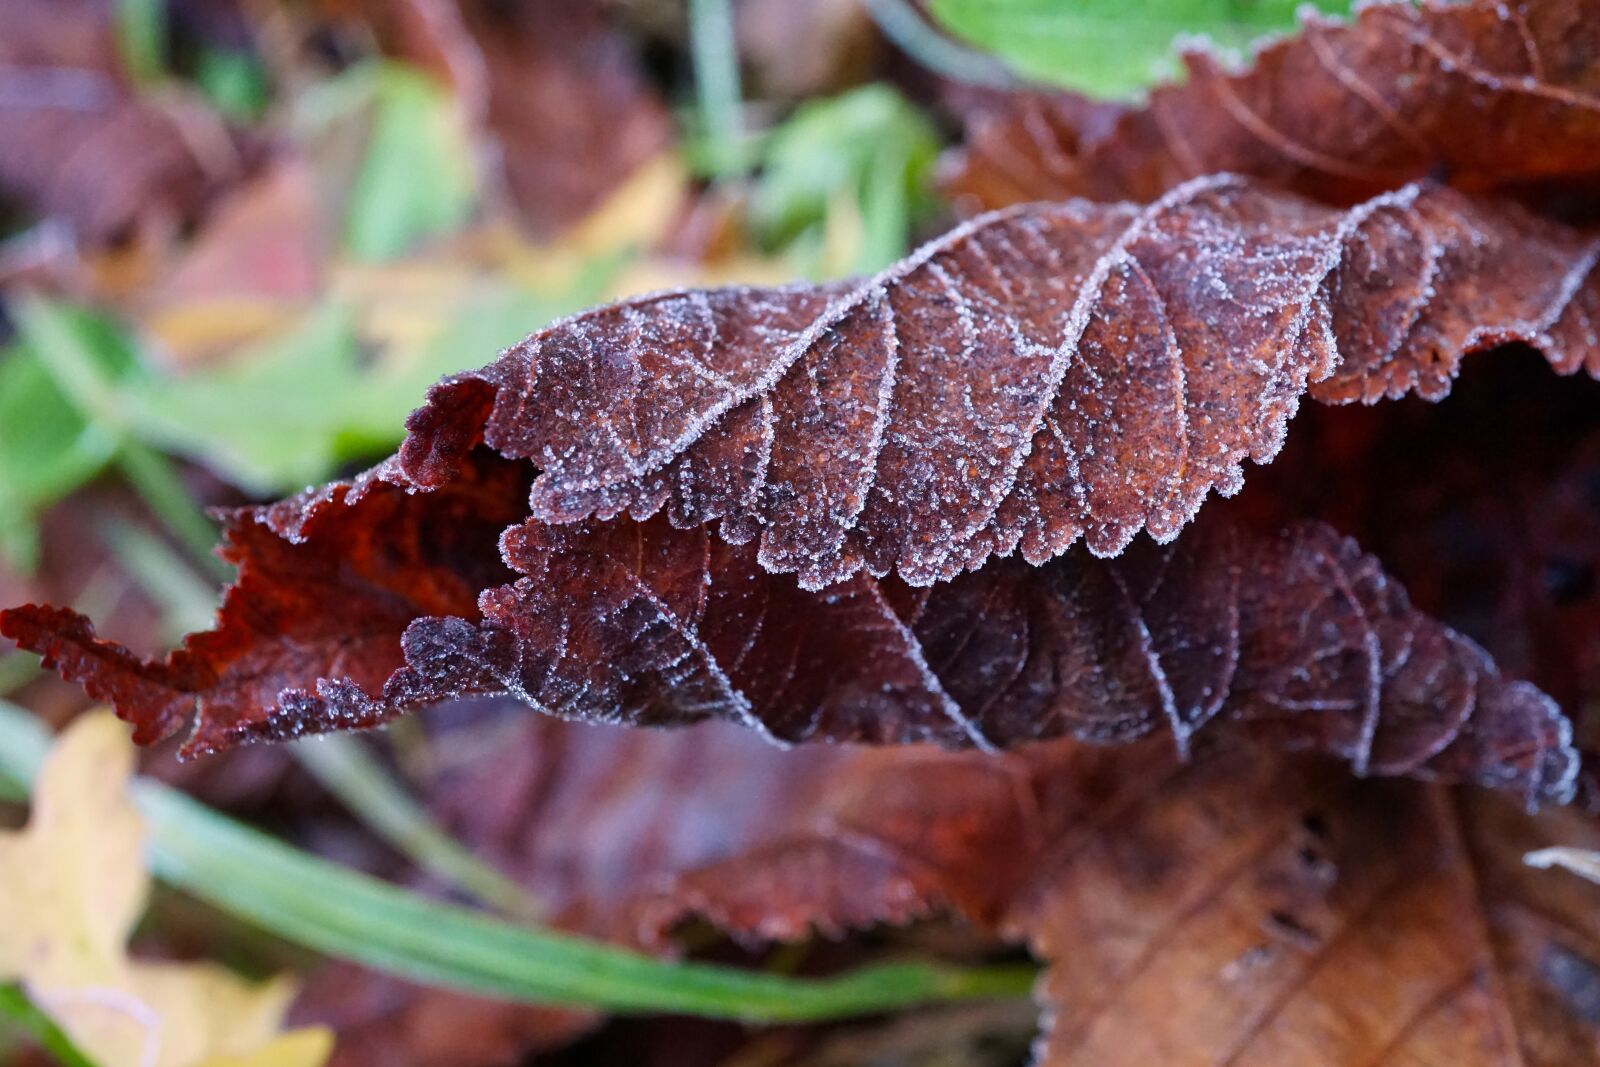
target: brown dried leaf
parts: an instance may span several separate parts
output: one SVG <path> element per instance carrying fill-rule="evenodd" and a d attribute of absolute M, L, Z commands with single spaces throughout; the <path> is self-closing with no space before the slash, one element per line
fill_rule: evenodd
<path fill-rule="evenodd" d="M 1048 967 L 1038 991 L 1046 1028 L 1036 1062 L 1045 1065 L 1285 1065 L 1382 1062 L 1545 1067 L 1591 1062 L 1600 1043 L 1592 992 L 1600 961 L 1592 886 L 1521 866 L 1521 853 L 1552 841 L 1595 843 L 1595 826 L 1570 812 L 1527 818 L 1491 796 L 1455 796 L 1439 787 L 1354 781 L 1321 764 L 1257 759 L 1239 752 L 1184 766 L 1159 746 L 1088 750 L 1065 741 L 997 759 L 904 748 L 863 753 L 826 773 L 826 786 L 795 806 L 787 833 L 690 874 L 637 909 L 644 928 L 662 934 L 691 914 L 751 938 L 787 940 L 952 911 L 1007 939 L 1025 943 Z"/>
<path fill-rule="evenodd" d="M 667 148 L 673 139 L 673 123 L 666 106 L 646 79 L 629 42 L 600 7 L 585 0 L 530 0 L 515 5 L 486 0 L 324 0 L 333 8 L 354 6 L 372 23 L 388 50 L 441 75 L 453 86 L 463 107 L 494 138 L 500 183 L 526 224 L 537 236 L 550 238 L 595 210 L 628 176 Z"/>
<path fill-rule="evenodd" d="M 1570 799 L 1578 766 L 1566 717 L 1533 686 L 1504 679 L 1479 647 L 1414 611 L 1373 560 L 1323 526 L 1305 525 L 1273 539 L 1245 534 L 1218 508 L 1175 547 L 1140 546 L 1111 562 L 1078 550 L 1039 571 L 1011 558 L 925 591 L 860 575 L 818 594 L 759 567 L 753 546 L 726 544 L 703 527 L 679 531 L 662 519 L 555 527 L 507 520 L 527 481 L 523 468 L 479 450 L 448 487 L 414 494 L 391 464 L 356 483 L 233 518 L 229 555 L 243 567 L 214 631 L 194 636 L 166 661 L 143 661 L 95 635 L 85 618 L 56 608 L 18 608 L 0 615 L 3 631 L 122 712 L 145 743 L 177 731 L 194 708 L 200 717 L 187 751 L 206 752 L 247 740 L 373 725 L 410 709 L 464 694 L 509 693 L 554 716 L 639 725 L 681 725 L 715 717 L 746 724 L 781 742 L 822 739 L 996 747 L 1063 735 L 1117 743 L 1164 730 L 1185 755 L 1201 727 L 1339 754 L 1361 773 L 1426 775 L 1518 790 L 1533 804 Z M 518 578 L 486 549 L 502 527 L 501 548 Z"/>
<path fill-rule="evenodd" d="M 1600 961 L 1594 890 L 1577 879 L 1522 867 L 1522 853 L 1553 843 L 1600 844 L 1593 822 L 1568 810 L 1529 818 L 1495 796 L 1382 783 L 1353 783 L 1326 762 L 1272 760 L 1241 751 L 1182 767 L 1161 741 L 1105 750 L 1060 741 L 997 756 L 907 746 L 875 750 L 821 745 L 783 753 L 724 723 L 670 732 L 612 730 L 455 708 L 429 720 L 437 748 L 459 764 L 430 783 L 429 798 L 451 832 L 550 901 L 563 927 L 664 951 L 682 918 L 706 919 L 744 939 L 785 942 L 954 913 L 990 936 L 1029 946 L 1050 969 L 1039 989 L 1048 1063 L 1212 1065 L 1232 1053 L 1240 1064 L 1374 1063 L 1386 1046 L 1395 1062 L 1552 1067 L 1589 1062 L 1600 1035 L 1591 992 Z M 303 1002 L 309 1018 L 340 1021 L 346 1062 L 433 1063 L 446 1043 L 404 1045 L 455 1023 L 496 1041 L 504 1062 L 562 1035 L 547 1014 L 343 975 L 338 1006 L 314 988 Z"/>
<path fill-rule="evenodd" d="M 947 172 L 948 190 L 982 209 L 1080 196 L 1104 200 L 1151 200 L 1194 176 L 1223 171 L 1244 173 L 1331 203 L 1353 203 L 1423 176 L 1443 176 L 1462 188 L 1481 189 L 1555 179 L 1594 178 L 1600 168 L 1600 9 L 1595 0 L 1477 0 L 1471 3 L 1388 3 L 1365 6 L 1349 24 L 1311 17 L 1299 33 L 1263 49 L 1244 73 L 1228 71 L 1204 50 L 1186 55 L 1187 81 L 1153 91 L 1146 107 L 1126 112 L 1113 124 L 1075 99 L 1023 94 L 986 109 L 972 122 L 966 147 Z"/>
<path fill-rule="evenodd" d="M 1117 742 L 1165 728 L 1183 752 L 1208 721 L 1345 756 L 1361 772 L 1435 775 L 1521 789 L 1531 802 L 1570 797 L 1576 768 L 1567 719 L 1537 689 L 1506 681 L 1478 647 L 1414 611 L 1372 560 L 1319 526 L 1262 539 L 1220 515 L 1168 550 L 1143 542 L 1112 563 L 1140 529 L 1170 541 L 1212 489 L 1237 490 L 1243 458 L 1271 459 L 1303 391 L 1327 401 L 1446 393 L 1464 353 L 1519 340 L 1540 346 L 1558 371 L 1600 373 L 1595 239 L 1510 206 L 1433 186 L 1410 186 L 1343 212 L 1230 177 L 1193 181 L 1148 207 L 1075 203 L 1009 210 L 975 221 L 859 286 L 669 292 L 577 316 L 532 337 L 495 364 L 437 387 L 398 457 L 365 476 L 233 518 L 229 556 L 243 567 L 217 627 L 162 663 L 137 661 L 71 613 L 34 608 L 0 614 L 0 628 L 118 707 L 146 742 L 175 731 L 198 709 L 192 752 L 253 738 L 363 725 L 461 693 L 510 692 L 555 715 L 651 724 L 732 718 L 785 741 L 819 738 L 1001 746 L 1062 734 Z"/>
<path fill-rule="evenodd" d="M 240 173 L 242 158 L 221 122 L 195 101 L 172 97 L 159 106 L 135 95 L 117 54 L 110 5 L 89 0 L 0 0 L 0 144 L 0 194 L 14 198 L 39 215 L 63 217 L 83 239 L 96 243 L 126 236 L 136 223 L 175 225 L 192 217 L 210 191 Z"/>
<path fill-rule="evenodd" d="M 1151 205 L 1037 204 L 990 214 L 951 232 L 875 278 L 846 289 L 687 291 L 644 298 L 573 318 L 533 336 L 488 368 L 441 388 L 416 425 L 428 428 L 495 391 L 484 440 L 503 455 L 538 463 L 532 515 L 549 523 L 665 510 L 679 527 L 722 520 L 723 535 L 736 543 L 759 536 L 761 565 L 817 589 L 865 570 L 928 585 L 1015 550 L 1039 564 L 1083 538 L 1096 555 L 1115 555 L 1143 528 L 1160 541 L 1174 538 L 1211 491 L 1237 492 L 1245 459 L 1271 460 L 1305 390 L 1323 401 L 1445 395 L 1465 353 L 1521 340 L 1542 348 L 1559 371 L 1600 373 L 1592 322 L 1600 321 L 1595 239 L 1504 205 L 1432 186 L 1411 186 L 1342 212 L 1230 177 L 1191 181 Z M 450 436 L 421 431 L 405 446 L 401 460 L 416 482 L 448 476 L 428 452 Z"/>

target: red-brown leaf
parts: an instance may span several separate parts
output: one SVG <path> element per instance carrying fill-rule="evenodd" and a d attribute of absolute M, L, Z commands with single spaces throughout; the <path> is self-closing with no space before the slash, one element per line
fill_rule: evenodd
<path fill-rule="evenodd" d="M 1186 754 L 1193 734 L 1214 720 L 1224 730 L 1341 755 L 1363 773 L 1417 774 L 1516 789 L 1532 803 L 1570 798 L 1578 765 L 1565 716 L 1536 688 L 1504 679 L 1478 646 L 1414 611 L 1373 560 L 1323 526 L 1305 525 L 1273 539 L 1245 534 L 1218 508 L 1175 547 L 1143 543 L 1117 560 L 1099 560 L 1080 548 L 1040 570 L 1010 558 L 926 591 L 861 575 L 817 593 L 759 567 L 754 546 L 725 543 L 703 527 L 679 531 L 663 519 L 554 526 L 506 519 L 526 483 L 522 466 L 476 450 L 448 486 L 417 494 L 392 463 L 358 482 L 234 518 L 230 556 L 243 567 L 215 631 L 196 636 L 165 662 L 138 661 L 67 610 L 25 607 L 0 614 L 3 631 L 121 711 L 146 743 L 176 730 L 194 707 L 199 720 L 188 750 L 205 752 L 244 740 L 373 725 L 412 708 L 468 693 L 509 693 L 552 715 L 639 725 L 680 725 L 715 717 L 745 723 L 783 742 L 822 739 L 996 747 L 1063 735 L 1112 742 L 1167 731 Z M 502 526 L 501 549 L 517 580 L 489 548 Z"/>
<path fill-rule="evenodd" d="M 1113 562 L 1141 529 L 1169 542 L 1212 490 L 1236 491 L 1244 458 L 1271 459 L 1304 392 L 1327 402 L 1446 393 L 1465 353 L 1518 340 L 1540 347 L 1558 371 L 1600 373 L 1595 238 L 1502 202 L 1415 184 L 1345 210 L 1226 175 L 1189 182 L 1149 206 L 1076 202 L 1011 209 L 972 222 L 864 284 L 666 293 L 576 316 L 532 337 L 486 369 L 446 381 L 415 416 L 400 455 L 362 478 L 233 518 L 228 556 L 243 569 L 217 627 L 163 662 L 139 662 L 71 613 L 33 607 L 0 614 L 0 628 L 118 707 L 147 742 L 199 716 L 189 750 L 374 722 L 459 693 L 510 692 L 555 715 L 655 724 L 731 718 L 785 741 L 820 738 L 999 746 L 1060 735 L 1122 741 L 1162 728 L 1184 753 L 1205 724 L 1343 755 L 1361 772 L 1424 774 L 1508 786 L 1534 800 L 1570 797 L 1576 765 L 1566 718 L 1536 689 L 1504 679 L 1478 647 L 1414 611 L 1371 559 L 1319 526 L 1265 539 L 1222 515 L 1207 518 L 1174 550 L 1142 542 Z"/>
<path fill-rule="evenodd" d="M 198 103 L 173 97 L 159 106 L 136 95 L 119 61 L 110 5 L 87 0 L 0 0 L 0 145 L 0 194 L 15 198 L 35 214 L 63 218 L 80 238 L 95 242 L 120 238 L 142 220 L 171 226 L 189 219 L 211 191 L 241 171 L 239 151 L 219 119 Z"/>
<path fill-rule="evenodd" d="M 951 911 L 1009 940 L 1024 942 L 1047 969 L 1036 993 L 1044 1013 L 1036 1063 L 1049 1067 L 1072 1065 L 1295 1065 L 1400 1062 L 1557 1067 L 1590 1062 L 1599 1037 L 1591 991 L 1600 950 L 1590 886 L 1523 867 L 1522 852 L 1554 842 L 1594 843 L 1594 824 L 1569 811 L 1528 819 L 1493 797 L 1462 795 L 1409 783 L 1359 783 L 1312 762 L 1262 760 L 1242 751 L 1181 767 L 1157 745 L 1100 751 L 1058 742 L 999 758 L 900 749 L 871 752 L 823 772 L 825 786 L 796 799 L 788 832 L 684 876 L 638 910 L 645 929 L 661 933 L 690 915 L 757 940 L 790 940 Z"/>
<path fill-rule="evenodd" d="M 1154 90 L 1146 107 L 1127 111 L 1109 126 L 1075 99 L 1028 95 L 979 109 L 964 151 L 946 178 L 949 189 L 985 210 L 1028 201 L 1071 198 L 1151 200 L 1193 176 L 1222 171 L 1250 174 L 1320 199 L 1347 204 L 1427 175 L 1443 175 L 1464 188 L 1480 189 L 1559 178 L 1594 178 L 1600 166 L 1600 5 L 1594 0 L 1478 0 L 1472 3 L 1390 3 L 1365 6 L 1349 24 L 1311 18 L 1299 33 L 1265 48 L 1242 74 L 1228 71 L 1204 50 L 1188 54 L 1186 82 Z"/>
<path fill-rule="evenodd" d="M 720 521 L 730 541 L 759 537 L 760 564 L 817 589 L 865 570 L 928 585 L 1014 550 L 1038 564 L 1083 538 L 1096 555 L 1119 553 L 1142 528 L 1160 541 L 1174 538 L 1211 491 L 1237 492 L 1244 460 L 1270 461 L 1305 390 L 1325 401 L 1445 395 L 1465 353 L 1519 340 L 1542 348 L 1559 371 L 1600 373 L 1592 323 L 1600 320 L 1595 238 L 1503 205 L 1432 186 L 1411 186 L 1342 212 L 1236 178 L 1195 180 L 1151 205 L 1034 204 L 984 216 L 932 243 L 877 277 L 842 291 L 812 288 L 672 292 L 590 312 L 536 334 L 491 366 L 441 389 L 418 425 L 433 426 L 494 390 L 484 439 L 503 455 L 537 463 L 532 515 L 549 523 L 666 510 L 676 526 Z M 419 433 L 401 454 L 413 479 L 435 480 L 437 433 Z"/>

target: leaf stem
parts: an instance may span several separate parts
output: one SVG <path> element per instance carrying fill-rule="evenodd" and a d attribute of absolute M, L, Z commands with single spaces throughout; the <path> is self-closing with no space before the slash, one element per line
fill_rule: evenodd
<path fill-rule="evenodd" d="M 964 969 L 925 961 L 871 965 L 827 979 L 797 979 L 695 962 L 674 963 L 580 937 L 494 919 L 469 909 L 437 902 L 321 859 L 236 822 L 157 782 L 138 778 L 133 785 L 135 801 L 150 825 L 150 858 L 157 876 L 221 909 L 307 947 L 413 981 L 519 1002 L 553 1003 L 623 1012 L 661 1012 L 769 1023 L 813 1021 L 879 1013 L 935 1002 L 1026 997 L 1038 972 L 1027 964 Z M 49 743 L 41 726 L 21 709 L 0 700 L 0 772 L 26 783 L 35 774 Z"/>
<path fill-rule="evenodd" d="M 94 1063 L 76 1047 L 70 1038 L 46 1015 L 31 1002 L 21 988 L 14 984 L 0 985 L 0 1020 L 4 1020 L 51 1056 L 62 1067 L 95 1067 Z"/>

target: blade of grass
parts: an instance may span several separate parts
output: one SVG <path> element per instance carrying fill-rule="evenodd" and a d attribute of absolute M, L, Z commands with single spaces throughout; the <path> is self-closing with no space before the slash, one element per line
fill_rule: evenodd
<path fill-rule="evenodd" d="M 217 542 L 217 527 L 200 510 L 188 493 L 170 460 L 147 446 L 125 439 L 117 455 L 116 466 L 138 492 L 143 501 L 162 524 L 176 536 L 196 562 L 211 576 L 224 580 L 230 577 L 229 569 L 211 553 Z"/>
<path fill-rule="evenodd" d="M 115 7 L 118 48 L 123 62 L 136 82 L 148 84 L 158 81 L 165 75 L 166 63 L 167 12 L 165 0 L 117 0 Z"/>
<path fill-rule="evenodd" d="M 887 38 L 913 59 L 931 71 L 957 81 L 1003 89 L 1017 89 L 1018 79 L 991 55 L 964 46 L 944 36 L 928 23 L 922 13 L 908 0 L 865 0 L 865 8 L 875 23 Z"/>
<path fill-rule="evenodd" d="M 704 132 L 707 162 L 714 176 L 720 179 L 736 177 L 745 167 L 745 156 L 742 150 L 741 91 L 738 57 L 730 0 L 689 0 L 690 43 L 698 111 Z"/>
<path fill-rule="evenodd" d="M 162 609 L 163 637 L 173 644 L 185 634 L 207 628 L 213 621 L 217 607 L 216 591 L 197 575 L 188 561 L 152 532 L 132 524 L 118 520 L 106 523 L 98 532 L 121 568 L 147 596 Z"/>
<path fill-rule="evenodd" d="M 300 763 L 370 829 L 423 869 L 447 880 L 485 904 L 516 918 L 533 918 L 541 912 L 537 901 L 517 884 L 492 868 L 440 829 L 421 806 L 368 750 L 360 737 L 329 735 L 296 742 L 291 748 Z"/>
<path fill-rule="evenodd" d="M 62 1067 L 95 1067 L 94 1063 L 77 1048 L 70 1039 L 53 1021 L 30 1002 L 21 988 L 12 984 L 0 986 L 0 1019 L 47 1053 Z"/>
<path fill-rule="evenodd" d="M 40 362 L 60 390 L 85 419 L 118 439 L 116 464 L 150 508 L 211 574 L 225 580 L 228 576 L 227 568 L 210 553 L 217 540 L 216 528 L 194 503 L 168 458 L 136 440 L 118 398 L 116 387 L 88 349 L 81 333 L 73 329 L 65 307 L 37 296 L 24 296 L 15 301 L 14 314 L 19 332 L 40 354 Z"/>
<path fill-rule="evenodd" d="M 0 655 L 0 697 L 13 692 L 40 676 L 39 658 L 30 653 L 16 651 Z"/>
<path fill-rule="evenodd" d="M 1038 973 L 1032 966 L 954 967 L 925 961 L 871 965 L 828 979 L 796 979 L 701 963 L 673 963 L 583 938 L 493 919 L 466 908 L 443 904 L 320 859 L 234 821 L 159 783 L 141 779 L 134 783 L 135 801 L 150 825 L 150 859 L 158 877 L 239 918 L 251 921 L 290 941 L 413 981 L 515 1001 L 591 1007 L 617 1012 L 661 1012 L 758 1022 L 802 1022 L 881 1013 L 934 1002 L 1025 997 Z M 49 744 L 42 727 L 21 709 L 0 700 L 0 772 L 26 784 L 36 772 Z"/>

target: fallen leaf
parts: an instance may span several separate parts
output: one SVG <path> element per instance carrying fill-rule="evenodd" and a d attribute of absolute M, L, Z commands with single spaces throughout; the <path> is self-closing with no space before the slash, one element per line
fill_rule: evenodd
<path fill-rule="evenodd" d="M 1214 718 L 1346 755 L 1360 772 L 1437 773 L 1523 789 L 1531 800 L 1571 796 L 1576 763 L 1565 718 L 1535 689 L 1506 684 L 1479 648 L 1413 614 L 1368 559 L 1310 527 L 1279 543 L 1235 536 L 1224 520 L 1166 553 L 1141 549 L 1114 565 L 1093 558 L 1124 550 L 1140 527 L 1170 540 L 1211 489 L 1237 490 L 1242 458 L 1270 459 L 1304 388 L 1325 401 L 1447 391 L 1462 353 L 1519 339 L 1542 345 L 1558 370 L 1596 369 L 1583 324 L 1594 299 L 1592 239 L 1511 207 L 1415 185 L 1345 213 L 1233 179 L 1204 179 L 1146 208 L 1075 203 L 996 214 L 961 230 L 860 286 L 670 293 L 564 320 L 485 369 L 438 386 L 397 458 L 365 476 L 233 519 L 229 556 L 244 569 L 215 630 L 161 663 L 139 663 L 72 614 L 27 608 L 0 614 L 0 628 L 118 707 L 149 742 L 200 713 L 188 750 L 376 721 L 462 692 L 511 691 L 554 713 L 642 723 L 733 717 L 787 741 L 816 737 L 1002 745 L 1059 734 L 1120 741 L 1162 725 L 1186 752 L 1191 732 Z M 1018 543 L 1030 563 L 1060 554 L 1084 529 L 1086 545 L 1040 581 L 1015 559 L 956 577 Z M 945 579 L 926 594 L 867 579 L 862 567 L 924 584 Z M 1322 598 L 1328 630 L 1293 623 Z M 649 522 L 570 524 L 627 510 Z M 1009 597 L 1018 605 L 1005 626 L 982 626 Z M 1170 368 L 1167 388 L 1155 374 L 1117 374 L 1116 367 Z M 770 601 L 785 625 L 757 626 Z"/>
<path fill-rule="evenodd" d="M 207 752 L 244 740 L 373 725 L 411 708 L 470 693 L 512 693 L 552 715 L 634 724 L 682 724 L 720 716 L 782 740 L 924 740 L 988 748 L 1066 734 L 1113 743 L 1163 730 L 1185 754 L 1195 733 L 1214 719 L 1221 729 L 1343 755 L 1362 773 L 1423 774 L 1520 790 L 1532 804 L 1570 799 L 1577 769 L 1568 722 L 1543 693 L 1502 678 L 1479 647 L 1416 613 L 1372 560 L 1325 528 L 1306 526 L 1274 539 L 1242 534 L 1219 509 L 1173 549 L 1147 545 L 1109 562 L 1078 550 L 1041 572 L 1010 559 L 926 591 L 861 577 L 816 594 L 759 567 L 753 548 L 654 521 L 553 527 L 516 521 L 531 471 L 481 450 L 464 459 L 455 479 L 418 494 L 392 462 L 360 479 L 232 518 L 225 556 L 242 566 L 212 632 L 195 636 L 165 661 L 140 661 L 68 610 L 28 607 L 0 613 L 2 630 L 100 699 L 112 700 L 145 744 L 174 732 L 199 710 L 188 752 Z"/>
<path fill-rule="evenodd" d="M 1108 126 L 1091 118 L 1080 101 L 1025 94 L 994 107 L 969 130 L 968 144 L 947 175 L 947 189 L 980 209 L 1077 196 L 1106 200 L 1151 200 L 1196 175 L 1222 171 L 1248 174 L 1319 199 L 1350 204 L 1424 176 L 1440 176 L 1465 189 L 1487 189 L 1555 179 L 1593 180 L 1600 157 L 1600 63 L 1600 7 L 1592 0 L 1476 0 L 1470 3 L 1364 4 L 1348 25 L 1311 17 L 1299 32 L 1261 50 L 1245 72 L 1231 71 L 1203 50 L 1186 55 L 1187 81 L 1152 92 L 1147 106 L 1127 111 Z"/>
<path fill-rule="evenodd" d="M 125 943 L 146 902 L 150 884 L 143 857 L 144 826 L 128 792 L 134 754 L 121 726 L 108 714 L 81 717 L 59 741 L 39 777 L 31 820 L 24 830 L 0 834 L 0 909 L 8 918 L 0 933 L 0 981 L 21 981 L 30 998 L 97 1063 L 107 1067 L 220 1067 L 256 1063 L 313 1067 L 327 1060 L 332 1037 L 325 1030 L 278 1035 L 279 1025 L 295 990 L 285 979 L 250 984 L 215 964 L 129 960 Z"/>
<path fill-rule="evenodd" d="M 1018 208 L 975 220 L 863 284 L 664 293 L 574 317 L 534 336 L 483 370 L 446 380 L 416 414 L 399 456 L 362 477 L 232 519 L 228 556 L 243 567 L 216 629 L 160 663 L 138 661 L 71 613 L 29 607 L 0 615 L 0 629 L 117 705 L 147 743 L 199 716 L 187 751 L 381 721 L 412 707 L 468 692 L 512 692 L 555 714 L 633 722 L 743 721 L 783 741 L 822 738 L 996 746 L 1063 734 L 1114 742 L 1165 728 L 1182 752 L 1206 722 L 1344 755 L 1359 772 L 1423 773 L 1519 788 L 1531 801 L 1571 797 L 1577 763 L 1566 718 L 1536 689 L 1504 679 L 1478 647 L 1415 612 L 1370 558 L 1314 525 L 1274 540 L 1218 518 L 1169 551 L 1142 544 L 1111 564 L 1140 530 L 1172 540 L 1212 489 L 1237 491 L 1243 458 L 1271 459 L 1303 391 L 1327 402 L 1447 393 L 1463 354 L 1520 340 L 1541 347 L 1557 371 L 1600 370 L 1587 322 L 1597 314 L 1594 238 L 1501 201 L 1416 183 L 1343 211 L 1243 179 L 1215 176 L 1186 183 L 1149 206 L 1076 202 Z M 1086 544 L 1040 575 L 1005 554 L 1038 564 L 1066 552 L 1081 533 Z"/>
<path fill-rule="evenodd" d="M 0 159 L 0 193 L 14 198 L 37 215 L 62 217 L 87 242 L 100 243 L 127 236 L 137 227 L 168 228 L 192 219 L 210 193 L 241 175 L 244 161 L 228 130 L 202 104 L 173 94 L 160 101 L 135 93 L 119 56 L 111 20 L 111 6 L 94 0 L 6 0 L 0 7 L 0 23 L 7 29 L 0 41 L 0 139 L 8 148 Z"/>
<path fill-rule="evenodd" d="M 345 155 L 353 138 L 360 144 L 358 163 L 340 207 L 342 244 L 358 260 L 376 261 L 398 257 L 426 239 L 456 230 L 466 222 L 479 194 L 468 125 L 447 89 L 427 74 L 397 62 L 375 60 L 353 66 L 331 81 L 316 86 L 297 101 L 297 121 L 307 140 L 325 146 L 319 154 Z"/>
<path fill-rule="evenodd" d="M 674 934 L 688 918 L 730 931 L 744 941 L 789 943 L 880 930 L 855 944 L 883 945 L 882 927 L 955 915 L 996 940 L 1027 945 L 1049 969 L 1038 990 L 1047 1063 L 1213 1064 L 1233 1051 L 1239 1063 L 1366 1063 L 1392 1044 L 1394 1061 L 1543 1066 L 1589 1063 L 1600 1037 L 1589 994 L 1600 960 L 1594 890 L 1573 877 L 1524 868 L 1521 853 L 1559 842 L 1600 845 L 1593 819 L 1569 809 L 1529 816 L 1495 795 L 1380 782 L 1353 783 L 1324 761 L 1267 759 L 1258 751 L 1229 752 L 1185 767 L 1161 740 L 1112 749 L 1053 742 L 998 756 L 910 747 L 815 746 L 784 752 L 721 722 L 667 732 L 595 727 L 521 715 L 515 706 L 446 708 L 426 724 L 445 768 L 424 780 L 428 798 L 452 833 L 550 901 L 562 926 L 660 951 L 679 950 Z M 449 1053 L 448 1028 L 472 1027 L 481 1060 L 509 1061 L 564 1035 L 548 1014 L 341 973 L 337 1024 L 385 1051 L 372 1060 L 347 1046 L 345 1062 L 431 1063 Z M 335 1009 L 320 994 L 302 1002 L 311 1018 Z"/>
<path fill-rule="evenodd" d="M 669 292 L 575 317 L 535 335 L 487 368 L 440 388 L 417 425 L 441 425 L 493 392 L 484 440 L 503 455 L 538 463 L 532 514 L 550 523 L 666 509 L 677 526 L 722 520 L 723 535 L 737 542 L 759 536 L 761 565 L 816 589 L 864 570 L 928 585 L 1014 550 L 1038 564 L 1083 538 L 1096 554 L 1115 555 L 1143 528 L 1162 541 L 1174 538 L 1211 491 L 1237 492 L 1244 459 L 1270 460 L 1303 393 L 1331 402 L 1446 393 L 1465 353 L 1522 339 L 1543 349 L 1560 372 L 1600 371 L 1586 325 L 1597 297 L 1594 238 L 1508 207 L 1432 186 L 1411 186 L 1342 212 L 1225 176 L 1191 182 L 1151 205 L 1031 205 L 973 220 L 868 281 L 845 287 Z M 407 444 L 401 459 L 416 482 L 431 482 L 435 432 Z"/>
<path fill-rule="evenodd" d="M 540 0 L 535 4 L 503 5 L 474 1 L 463 6 L 464 21 L 481 54 L 488 73 L 487 125 L 498 142 L 505 187 L 525 223 L 539 236 L 550 238 L 596 209 L 630 174 L 662 153 L 671 144 L 673 128 L 669 113 L 644 78 L 629 46 L 592 5 L 579 0 Z"/>
<path fill-rule="evenodd" d="M 1530 841 L 1597 840 L 1592 822 L 1566 811 L 1530 819 L 1491 796 L 1459 796 L 1435 786 L 1354 781 L 1320 763 L 1263 760 L 1243 751 L 1181 766 L 1160 745 L 1098 750 L 1057 742 L 999 758 L 899 748 L 860 753 L 822 776 L 826 784 L 796 804 L 788 832 L 688 875 L 636 907 L 642 926 L 664 937 L 682 918 L 699 917 L 755 940 L 789 940 L 951 911 L 1008 940 L 1024 943 L 1047 967 L 1036 993 L 1044 1012 L 1037 1064 L 1281 1065 L 1392 1062 L 1545 1067 L 1590 1062 L 1600 1045 L 1591 992 L 1600 957 L 1592 886 L 1520 866 L 1520 852 Z"/>

